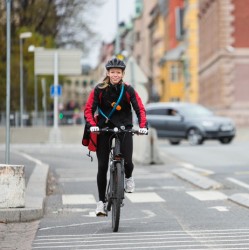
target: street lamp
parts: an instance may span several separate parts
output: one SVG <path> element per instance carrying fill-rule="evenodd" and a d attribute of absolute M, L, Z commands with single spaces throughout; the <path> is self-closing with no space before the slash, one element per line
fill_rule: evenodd
<path fill-rule="evenodd" d="M 23 39 L 29 38 L 33 35 L 32 34 L 31 32 L 24 32 L 19 35 L 20 45 L 20 122 L 22 128 L 23 126 Z"/>
<path fill-rule="evenodd" d="M 35 68 L 34 70 L 34 109 L 35 125 L 37 125 L 38 111 L 38 100 L 37 85 L 37 79 L 35 71 Z M 28 48 L 28 52 L 32 52 L 35 53 L 36 47 L 34 45 L 30 45 Z"/>

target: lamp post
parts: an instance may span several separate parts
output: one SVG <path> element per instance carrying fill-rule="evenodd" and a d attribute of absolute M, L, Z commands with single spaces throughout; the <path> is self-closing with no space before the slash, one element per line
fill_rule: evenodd
<path fill-rule="evenodd" d="M 10 76 L 11 70 L 10 72 L 11 66 L 11 52 L 10 54 L 11 48 L 11 0 L 7 0 L 9 1 L 6 1 L 7 6 L 5 7 L 7 8 L 6 13 L 6 54 L 7 58 L 6 63 L 6 89 L 6 144 L 5 159 L 5 163 L 9 165 L 10 157 L 10 79 L 11 81 Z"/>
<path fill-rule="evenodd" d="M 37 125 L 38 111 L 38 98 L 37 83 L 37 77 L 34 69 L 34 117 L 35 125 Z M 34 45 L 30 45 L 28 48 L 28 52 L 32 52 L 35 53 L 36 47 Z"/>
<path fill-rule="evenodd" d="M 22 33 L 19 35 L 20 45 L 20 124 L 22 128 L 23 126 L 23 111 L 24 107 L 23 102 L 23 39 L 29 38 L 33 35 L 32 34 L 31 32 L 24 32 L 26 33 Z"/>

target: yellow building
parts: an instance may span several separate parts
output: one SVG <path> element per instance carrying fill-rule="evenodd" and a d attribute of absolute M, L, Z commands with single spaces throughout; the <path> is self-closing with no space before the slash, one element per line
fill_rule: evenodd
<path fill-rule="evenodd" d="M 183 101 L 184 97 L 184 74 L 182 61 L 181 57 L 185 49 L 185 46 L 183 40 L 183 26 L 181 25 L 183 20 L 183 0 L 176 0 L 174 1 L 169 1 L 165 2 L 166 14 L 165 12 L 164 19 L 165 32 L 164 39 L 164 52 L 161 56 L 160 65 L 160 80 L 162 88 L 160 99 L 160 101 L 164 102 L 173 101 Z"/>
<path fill-rule="evenodd" d="M 160 99 L 160 101 L 185 101 L 194 103 L 198 102 L 198 15 L 198 0 L 170 0 L 165 3 L 166 5 L 167 13 L 164 17 L 165 31 L 164 42 L 165 52 L 160 61 L 160 70 L 161 68 L 160 78 L 162 89 Z"/>
<path fill-rule="evenodd" d="M 164 102 L 173 101 L 183 101 L 184 97 L 184 85 L 183 68 L 181 59 L 181 55 L 183 51 L 184 47 L 183 45 L 179 45 L 174 49 L 167 51 L 161 61 L 161 74 L 162 94 L 160 100 L 160 101 Z"/>
<path fill-rule="evenodd" d="M 196 103 L 198 102 L 199 96 L 198 68 L 199 62 L 198 28 L 198 0 L 189 0 L 185 1 L 184 12 L 184 28 L 185 32 L 184 37 L 184 42 L 187 46 L 182 58 L 184 67 L 184 100 L 189 102 Z"/>

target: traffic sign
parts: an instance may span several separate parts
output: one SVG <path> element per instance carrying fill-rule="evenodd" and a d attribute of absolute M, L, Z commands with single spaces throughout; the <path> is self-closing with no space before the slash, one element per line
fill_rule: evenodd
<path fill-rule="evenodd" d="M 60 75 L 80 75 L 81 73 L 81 65 L 80 61 L 82 56 L 82 51 L 77 49 L 36 49 L 35 52 L 35 74 L 38 75 L 53 75 L 55 72 L 54 64 L 55 58 L 55 54 L 59 55 L 58 56 L 58 64 L 57 68 L 59 76 Z"/>
<path fill-rule="evenodd" d="M 57 96 L 61 96 L 62 94 L 62 86 L 60 85 L 55 86 L 57 85 L 51 85 L 50 88 L 50 96 L 52 97 Z"/>

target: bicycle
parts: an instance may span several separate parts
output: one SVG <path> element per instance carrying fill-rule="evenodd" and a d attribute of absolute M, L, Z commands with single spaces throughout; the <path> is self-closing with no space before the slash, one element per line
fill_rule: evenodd
<path fill-rule="evenodd" d="M 122 206 L 124 206 L 123 202 L 124 196 L 124 159 L 120 151 L 120 146 L 121 140 L 120 142 L 119 134 L 123 133 L 127 133 L 138 134 L 138 130 L 131 129 L 127 129 L 120 127 L 122 128 L 116 128 L 112 129 L 108 128 L 104 128 L 99 130 L 100 133 L 113 133 L 113 137 L 109 161 L 109 170 L 110 174 L 109 181 L 107 186 L 106 195 L 106 212 L 108 216 L 108 211 L 110 212 L 112 209 L 112 226 L 113 232 L 117 232 L 119 227 L 120 215 L 120 210 Z"/>

